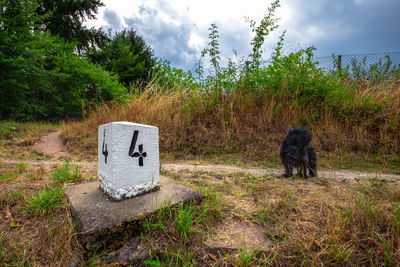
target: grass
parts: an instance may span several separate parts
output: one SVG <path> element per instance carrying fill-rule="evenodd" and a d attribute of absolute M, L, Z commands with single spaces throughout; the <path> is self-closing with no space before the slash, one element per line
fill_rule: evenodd
<path fill-rule="evenodd" d="M 180 204 L 180 207 L 178 211 L 176 219 L 174 223 L 175 228 L 178 233 L 182 233 L 184 236 L 184 243 L 186 243 L 188 235 L 193 232 L 192 228 L 194 223 L 194 218 L 196 215 L 196 211 L 194 207 L 192 202 L 190 202 L 190 203 L 186 205 Z"/>
<path fill-rule="evenodd" d="M 237 262 L 238 266 L 246 267 L 251 266 L 258 265 L 259 261 L 258 263 L 256 256 L 257 254 L 257 250 L 253 249 L 248 249 L 246 246 L 245 242 L 244 241 L 242 245 L 238 250 L 239 253 Z"/>
<path fill-rule="evenodd" d="M 112 121 L 128 121 L 153 125 L 159 127 L 161 159 L 168 161 L 190 160 L 194 162 L 207 162 L 233 165 L 275 168 L 281 165 L 279 157 L 280 144 L 289 128 L 296 126 L 305 125 L 313 135 L 313 143 L 318 153 L 319 167 L 326 169 L 348 169 L 373 172 L 384 169 L 385 172 L 400 173 L 400 158 L 397 152 L 400 145 L 398 131 L 393 130 L 391 122 L 397 121 L 400 115 L 397 107 L 400 100 L 399 90 L 388 88 L 363 87 L 351 92 L 356 99 L 348 105 L 350 109 L 354 109 L 352 115 L 336 115 L 337 109 L 328 107 L 317 112 L 323 112 L 315 119 L 303 123 L 301 116 L 314 112 L 310 106 L 294 106 L 291 99 L 266 93 L 256 98 L 250 94 L 245 96 L 239 92 L 226 95 L 218 102 L 212 104 L 215 97 L 210 93 L 178 91 L 164 91 L 157 84 L 149 84 L 144 93 L 123 104 L 111 104 L 103 106 L 88 114 L 84 120 L 62 125 L 62 137 L 70 150 L 77 154 L 94 160 L 96 156 L 97 126 Z M 377 114 L 368 109 L 368 100 L 374 100 L 381 108 Z M 274 114 L 273 107 L 279 105 L 286 111 Z M 385 121 L 385 125 L 378 126 L 374 125 L 380 120 Z"/>
<path fill-rule="evenodd" d="M 281 265 L 351 265 L 365 262 L 377 264 L 387 262 L 398 263 L 399 259 L 394 256 L 399 245 L 397 241 L 400 236 L 397 230 L 399 213 L 400 189 L 397 182 L 371 180 L 350 181 L 330 180 L 323 184 L 305 181 L 301 179 L 285 180 L 241 173 L 224 174 L 223 179 L 213 177 L 212 173 L 198 173 L 187 174 L 180 172 L 183 181 L 190 185 L 198 185 L 200 181 L 202 188 L 214 188 L 221 201 L 223 216 L 219 221 L 214 221 L 211 231 L 222 221 L 240 220 L 259 225 L 264 229 L 265 237 L 273 243 L 269 249 L 270 253 L 267 258 L 252 258 L 254 248 L 239 251 L 237 256 L 232 258 L 225 256 L 220 261 L 245 266 L 250 263 L 254 264 L 258 261 L 260 265 L 265 262 Z M 213 240 L 228 240 L 233 237 L 225 232 L 215 232 L 210 236 L 214 236 Z M 241 191 L 243 194 L 227 194 L 224 187 L 213 186 L 217 183 L 222 184 L 227 183 L 231 191 Z M 385 242 L 381 241 L 375 232 L 379 234 Z"/>
<path fill-rule="evenodd" d="M 46 156 L 37 151 L 32 151 L 30 147 L 36 143 L 40 138 L 44 134 L 56 130 L 59 125 L 51 123 L 29 122 L 0 121 L 0 158 L 17 158 L 26 160 L 31 159 L 37 160 L 38 159 L 46 159 Z"/>
<path fill-rule="evenodd" d="M 51 178 L 56 184 L 60 184 L 61 185 L 66 182 L 74 182 L 78 181 L 82 179 L 82 176 L 79 171 L 79 166 L 77 165 L 71 165 L 69 160 L 67 160 L 63 165 L 61 168 L 58 168 L 52 172 Z"/>
<path fill-rule="evenodd" d="M 206 196 L 200 203 L 191 203 L 171 208 L 165 207 L 143 221 L 142 240 L 150 246 L 152 252 L 146 262 L 151 266 L 195 266 L 228 265 L 247 266 L 275 264 L 280 265 L 354 265 L 359 263 L 381 265 L 397 265 L 400 260 L 395 252 L 399 249 L 397 241 L 400 237 L 399 226 L 400 186 L 397 182 L 383 181 L 377 179 L 344 181 L 332 179 L 321 185 L 316 179 L 307 181 L 296 177 L 292 180 L 278 178 L 268 175 L 251 175 L 245 172 L 227 173 L 201 172 L 186 172 L 164 172 L 165 176 L 180 177 L 181 182 L 202 192 Z M 54 185 L 43 188 L 40 183 L 51 182 L 54 171 L 48 170 L 47 175 L 42 176 L 41 180 L 22 180 L 23 186 L 10 182 L 0 182 L 0 213 L 4 215 L 7 208 L 13 219 L 1 219 L 0 228 L 3 235 L 1 259 L 5 265 L 41 264 L 62 265 L 71 260 L 78 262 L 90 262 L 75 240 L 73 223 L 69 223 L 69 213 L 62 201 L 62 188 Z M 218 240 L 239 241 L 236 245 L 232 243 L 232 248 L 240 248 L 236 251 L 209 255 L 198 248 L 205 243 L 214 242 Z M 222 225 L 234 224 L 245 234 L 247 226 L 256 225 L 265 234 L 256 238 L 245 237 L 246 247 L 241 246 L 243 240 L 225 230 Z M 55 257 L 51 259 L 41 252 L 44 244 L 51 244 L 45 250 Z M 259 247 L 254 244 L 254 239 L 262 238 L 265 247 Z M 96 264 L 103 252 L 99 251 L 91 263 Z M 27 167 L 25 174 L 37 171 L 31 167 Z M 18 172 L 16 164 L 11 167 Z M 242 223 L 246 228 L 240 229 Z"/>
<path fill-rule="evenodd" d="M 326 154 L 330 154 L 343 164 L 354 155 L 368 156 L 380 164 L 385 163 L 398 171 L 399 158 L 396 152 L 399 145 L 398 131 L 394 131 L 391 125 L 393 121 L 397 121 L 400 114 L 396 108 L 400 100 L 398 90 L 383 87 L 376 90 L 371 87 L 356 88 L 349 97 L 355 101 L 348 103 L 348 108 L 352 110 L 352 115 L 337 115 L 339 107 L 331 107 L 329 103 L 322 103 L 322 110 L 317 110 L 319 114 L 318 119 L 311 119 L 304 123 L 302 116 L 316 112 L 311 105 L 295 106 L 291 98 L 264 93 L 260 95 L 242 94 L 239 90 L 226 95 L 216 102 L 213 93 L 177 91 L 164 91 L 158 85 L 150 84 L 143 93 L 125 104 L 112 104 L 102 107 L 88 114 L 85 120 L 64 125 L 62 135 L 71 150 L 89 156 L 95 157 L 97 126 L 112 121 L 129 121 L 157 126 L 160 130 L 160 149 L 172 158 L 188 157 L 202 155 L 204 159 L 214 155 L 234 154 L 238 157 L 225 158 L 220 155 L 220 161 L 227 164 L 236 164 L 244 158 L 259 159 L 268 159 L 267 164 L 272 163 L 279 164 L 279 146 L 287 130 L 294 126 L 305 125 L 313 135 L 313 143 L 322 157 Z M 285 112 L 273 113 L 273 107 L 280 105 Z M 381 118 L 385 124 L 378 127 L 374 126 Z M 379 106 L 378 110 L 372 109 L 374 105 Z M 329 165 L 329 159 L 322 164 Z M 361 168 L 369 168 L 365 163 Z M 367 101 L 375 101 L 373 105 Z"/>
<path fill-rule="evenodd" d="M 195 266 L 192 262 L 193 252 L 187 252 L 185 249 L 181 248 L 183 249 L 179 249 L 176 253 L 168 251 L 169 250 L 165 249 L 163 256 L 161 260 L 156 256 L 151 256 L 143 262 L 147 265 L 153 267 L 172 266 L 180 266 L 184 267 Z"/>
<path fill-rule="evenodd" d="M 141 238 L 151 253 L 146 262 L 151 266 L 199 266 L 228 265 L 238 266 L 275 265 L 297 266 L 304 265 L 398 265 L 400 261 L 398 253 L 400 236 L 400 186 L 399 182 L 376 179 L 343 180 L 315 178 L 306 181 L 298 177 L 289 180 L 269 175 L 250 174 L 244 171 L 231 173 L 211 171 L 169 171 L 163 170 L 163 174 L 203 193 L 205 197 L 201 202 L 164 208 L 143 220 Z M 67 161 L 58 167 L 41 165 L 31 166 L 27 160 L 20 160 L 15 163 L 0 163 L 0 173 L 8 178 L 0 180 L 0 265 L 13 266 L 29 265 L 65 266 L 71 261 L 79 264 L 97 265 L 102 257 L 114 251 L 97 251 L 91 259 L 76 241 L 76 231 L 63 197 L 62 185 L 67 182 L 89 180 L 96 172 L 95 167 L 76 167 Z M 219 162 L 236 166 L 279 166 L 276 160 L 269 161 L 261 158 L 255 161 L 237 154 L 210 157 L 194 156 L 189 160 L 195 164 Z M 233 248 L 227 251 L 211 251 L 203 250 L 206 244 Z M 352 154 L 343 153 L 337 160 L 338 164 L 346 163 L 346 157 Z M 364 160 L 366 167 L 373 157 L 359 157 L 352 161 Z M 330 160 L 321 156 L 320 164 L 329 167 Z M 8 141 L 19 142 L 17 138 Z M 360 169 L 365 165 L 359 164 Z"/>
<path fill-rule="evenodd" d="M 32 213 L 36 215 L 41 215 L 46 214 L 64 205 L 65 204 L 63 200 L 64 192 L 64 188 L 60 187 L 51 188 L 50 186 L 46 186 L 46 187 L 36 194 L 30 197 L 27 201 L 27 205 L 22 208 L 26 211 Z"/>

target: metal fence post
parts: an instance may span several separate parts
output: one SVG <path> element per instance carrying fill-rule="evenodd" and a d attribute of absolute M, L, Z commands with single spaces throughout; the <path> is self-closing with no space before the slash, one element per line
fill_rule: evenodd
<path fill-rule="evenodd" d="M 342 55 L 338 55 L 337 60 L 337 67 L 339 74 L 341 71 L 341 67 L 342 59 Z"/>

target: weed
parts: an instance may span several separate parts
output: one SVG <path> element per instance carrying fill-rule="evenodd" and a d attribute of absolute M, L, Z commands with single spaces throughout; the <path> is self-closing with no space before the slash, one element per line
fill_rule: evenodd
<path fill-rule="evenodd" d="M 376 222 L 379 216 L 379 212 L 376 208 L 376 203 L 368 199 L 361 197 L 363 196 L 358 196 L 360 197 L 356 200 L 356 207 L 360 208 L 362 212 L 370 218 L 372 222 Z"/>
<path fill-rule="evenodd" d="M 201 204 L 198 209 L 197 223 L 199 224 L 203 224 L 204 223 L 206 227 L 208 227 L 210 223 L 214 221 L 215 219 L 223 217 L 222 210 L 221 200 L 217 197 L 217 193 L 207 188 L 204 188 L 201 192 L 204 196 L 204 198 Z"/>
<path fill-rule="evenodd" d="M 55 184 L 61 184 L 65 182 L 71 182 L 80 180 L 83 176 L 80 174 L 78 165 L 71 165 L 69 160 L 67 160 L 63 165 L 62 167 L 55 170 L 54 171 L 51 176 L 51 179 L 57 183 Z"/>
<path fill-rule="evenodd" d="M 27 169 L 28 168 L 28 164 L 23 161 L 19 162 L 21 163 L 16 164 L 16 168 L 17 168 L 19 174 L 20 174 L 24 173 Z"/>
<path fill-rule="evenodd" d="M 89 264 L 91 266 L 97 266 L 97 264 L 95 264 L 95 260 L 100 256 L 97 254 L 99 247 L 98 245 L 91 253 L 91 254 L 89 258 L 86 262 L 86 264 Z"/>
<path fill-rule="evenodd" d="M 330 182 L 329 184 L 329 179 L 321 177 L 317 177 L 315 178 L 314 179 L 314 183 L 319 185 L 327 187 L 328 185 L 329 187 Z"/>
<path fill-rule="evenodd" d="M 21 143 L 19 143 L 23 146 L 31 146 L 33 145 L 35 141 L 35 137 L 30 134 L 28 134 L 25 136 L 24 137 Z"/>
<path fill-rule="evenodd" d="M 182 233 L 184 236 L 184 242 L 186 243 L 188 235 L 193 232 L 192 227 L 194 223 L 194 219 L 197 213 L 193 205 L 193 202 L 189 202 L 189 203 L 185 205 L 181 202 L 180 207 L 178 211 L 176 220 L 174 221 L 174 225 L 177 232 Z"/>
<path fill-rule="evenodd" d="M 27 205 L 22 208 L 26 211 L 38 215 L 46 214 L 51 211 L 55 209 L 64 205 L 63 197 L 64 195 L 64 189 L 58 186 L 54 188 L 47 186 L 36 194 L 32 196 L 27 201 Z"/>
<path fill-rule="evenodd" d="M 146 218 L 144 220 L 142 225 L 145 233 L 151 233 L 157 230 L 160 230 L 165 231 L 165 226 L 168 222 L 173 216 L 173 210 L 170 206 L 170 202 L 166 201 L 167 202 L 162 203 L 161 207 L 153 214 Z"/>
<path fill-rule="evenodd" d="M 144 261 L 144 265 L 145 264 L 152 267 L 162 267 L 166 266 L 166 264 L 161 262 L 157 257 L 153 257 L 153 255 L 150 255 L 149 258 Z"/>
<path fill-rule="evenodd" d="M 255 261 L 257 261 L 256 256 L 258 252 L 257 250 L 247 248 L 245 242 L 243 242 L 242 246 L 238 249 L 239 255 L 239 259 L 238 257 L 237 264 L 240 266 L 246 267 L 248 266 L 252 266 L 258 263 Z"/>
<path fill-rule="evenodd" d="M 282 225 L 278 223 L 276 227 L 277 228 L 273 230 L 271 229 L 267 229 L 265 233 L 267 237 L 268 237 L 272 240 L 276 242 L 281 242 L 286 240 L 286 236 L 281 229 L 282 227 Z"/>
<path fill-rule="evenodd" d="M 4 121 L 0 121 L 0 139 L 10 138 L 15 131 L 16 133 L 19 129 L 18 128 L 19 124 L 15 122 L 9 121 L 8 122 Z"/>
<path fill-rule="evenodd" d="M 168 251 L 169 250 L 165 249 L 164 254 L 161 260 L 156 256 L 150 255 L 149 258 L 144 261 L 144 263 L 150 266 L 155 267 L 173 266 L 180 267 L 186 267 L 193 266 L 192 259 L 194 253 L 192 251 L 188 251 L 184 248 L 179 248 L 177 252 L 176 253 Z"/>
<path fill-rule="evenodd" d="M 0 177 L 0 181 L 9 182 L 17 178 L 18 178 L 18 174 L 12 173 L 3 173 L 5 174 L 1 174 Z"/>
<path fill-rule="evenodd" d="M 398 234 L 399 232 L 400 234 L 400 204 L 395 211 L 395 215 L 393 217 L 393 221 L 395 228 Z"/>
<path fill-rule="evenodd" d="M 27 193 L 25 188 L 21 186 L 18 186 L 16 190 L 14 191 L 7 192 L 1 199 L 0 204 L 6 204 L 10 206 L 14 206 L 15 205 L 24 203 L 26 200 L 26 193 Z"/>
<path fill-rule="evenodd" d="M 375 231 L 374 232 L 375 234 L 385 247 L 385 251 L 384 266 L 392 266 L 393 263 L 393 266 L 397 266 L 397 264 L 389 248 L 389 246 L 387 242 Z"/>

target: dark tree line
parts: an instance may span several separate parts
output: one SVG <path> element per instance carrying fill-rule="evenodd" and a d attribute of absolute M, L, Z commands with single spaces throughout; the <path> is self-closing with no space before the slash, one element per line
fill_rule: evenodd
<path fill-rule="evenodd" d="M 155 62 L 151 48 L 144 41 L 141 37 L 137 35 L 135 31 L 131 30 L 124 30 L 114 36 L 112 40 L 108 40 L 102 49 L 100 50 L 93 49 L 88 55 L 91 60 L 111 72 L 118 74 L 119 78 L 119 81 L 127 87 L 131 86 L 134 81 L 146 81 L 149 77 L 149 73 Z"/>
<path fill-rule="evenodd" d="M 114 99 L 125 100 L 130 85 L 134 85 L 138 80 L 146 81 L 154 63 L 153 53 L 149 46 L 132 30 L 119 33 L 112 37 L 99 30 L 86 28 L 83 24 L 84 20 L 95 17 L 99 7 L 104 6 L 99 0 L 67 0 L 63 1 L 49 0 L 0 0 L 0 120 L 8 119 L 23 120 L 55 120 L 81 117 L 83 109 Z"/>

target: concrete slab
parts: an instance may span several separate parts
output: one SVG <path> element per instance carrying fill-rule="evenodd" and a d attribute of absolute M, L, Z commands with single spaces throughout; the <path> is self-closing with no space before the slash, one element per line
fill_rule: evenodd
<path fill-rule="evenodd" d="M 70 206 L 71 214 L 77 223 L 79 239 L 82 244 L 86 249 L 91 250 L 98 247 L 107 247 L 112 246 L 120 240 L 127 240 L 141 233 L 139 220 L 162 207 L 169 206 L 173 206 L 183 201 L 184 203 L 193 200 L 197 200 L 201 198 L 201 194 L 185 186 L 163 176 L 160 176 L 160 189 L 140 196 L 120 201 L 115 201 L 104 193 L 100 188 L 98 181 L 94 182 L 70 185 L 65 189 Z"/>

